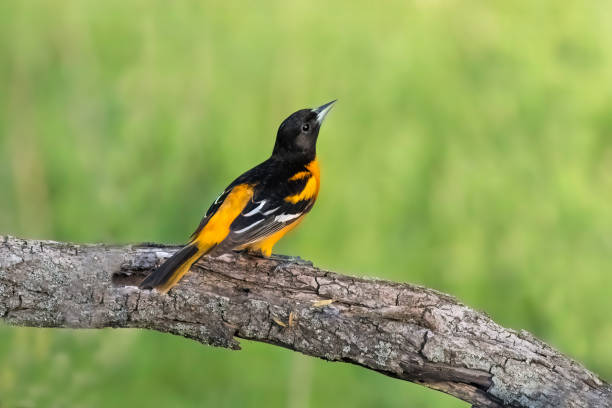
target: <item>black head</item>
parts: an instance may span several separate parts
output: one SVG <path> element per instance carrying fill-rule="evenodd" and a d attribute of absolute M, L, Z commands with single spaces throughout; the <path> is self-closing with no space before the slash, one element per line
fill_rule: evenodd
<path fill-rule="evenodd" d="M 333 101 L 314 109 L 303 109 L 296 112 L 283 121 L 278 130 L 275 144 L 272 156 L 278 158 L 303 158 L 309 160 L 315 159 L 316 154 L 316 144 L 320 127 L 324 119 L 336 101 Z"/>

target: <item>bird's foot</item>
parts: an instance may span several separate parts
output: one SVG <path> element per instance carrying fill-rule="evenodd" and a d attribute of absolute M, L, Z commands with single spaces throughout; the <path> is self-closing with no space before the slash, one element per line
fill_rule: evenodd
<path fill-rule="evenodd" d="M 313 263 L 298 256 L 292 256 L 276 254 L 272 254 L 268 256 L 264 255 L 261 251 L 239 250 L 241 251 L 234 251 L 242 255 L 271 260 L 283 263 L 289 263 L 307 266 L 313 266 Z"/>
<path fill-rule="evenodd" d="M 290 256 L 277 254 L 273 254 L 268 257 L 268 259 L 269 259 L 284 263 L 290 263 L 307 266 L 313 266 L 313 263 L 311 261 L 300 258 L 302 257 L 296 256 Z"/>

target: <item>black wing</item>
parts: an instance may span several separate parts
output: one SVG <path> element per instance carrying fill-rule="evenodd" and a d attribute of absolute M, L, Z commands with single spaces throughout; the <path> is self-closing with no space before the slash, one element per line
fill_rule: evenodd
<path fill-rule="evenodd" d="M 250 201 L 242 212 L 233 222 L 230 227 L 230 232 L 228 239 L 236 246 L 244 245 L 256 242 L 279 231 L 288 225 L 296 221 L 310 210 L 314 203 L 314 199 L 300 201 L 294 204 L 284 200 L 284 196 L 276 198 L 260 194 Z"/>
<path fill-rule="evenodd" d="M 199 234 L 219 208 L 235 186 L 244 183 L 254 186 L 254 193 L 253 197 L 240 214 L 232 223 L 230 227 L 230 233 L 226 239 L 228 246 L 234 247 L 255 242 L 278 231 L 297 220 L 301 216 L 307 213 L 312 207 L 316 198 L 314 197 L 293 203 L 284 199 L 301 192 L 306 186 L 308 181 L 312 175 L 293 180 L 291 177 L 298 172 L 306 170 L 302 165 L 293 165 L 274 161 L 269 159 L 245 173 L 231 183 L 217 198 L 209 208 L 195 232 L 191 236 L 192 240 Z"/>

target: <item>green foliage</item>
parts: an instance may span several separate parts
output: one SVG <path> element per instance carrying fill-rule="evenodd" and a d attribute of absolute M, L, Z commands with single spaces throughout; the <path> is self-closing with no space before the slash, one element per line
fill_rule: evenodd
<path fill-rule="evenodd" d="M 612 3 L 600 1 L 391 1 L 378 4 L 362 1 L 257 2 L 248 5 L 232 2 L 150 1 L 4 0 L 0 10 L 0 233 L 29 237 L 88 242 L 184 242 L 211 201 L 237 174 L 268 157 L 278 123 L 294 110 L 340 99 L 324 126 L 318 144 L 324 182 L 318 204 L 299 229 L 277 247 L 278 252 L 300 256 L 336 270 L 422 284 L 457 295 L 465 303 L 486 311 L 501 324 L 531 331 L 607 378 L 612 378 L 611 274 L 612 242 L 612 25 L 608 24 Z M 444 395 L 349 366 L 326 363 L 267 346 L 245 342 L 242 353 L 213 349 L 182 339 L 137 331 L 72 331 L 1 328 L 0 333 L 0 405 L 9 407 L 204 406 L 216 407 L 417 406 L 461 407 L 466 405 Z"/>

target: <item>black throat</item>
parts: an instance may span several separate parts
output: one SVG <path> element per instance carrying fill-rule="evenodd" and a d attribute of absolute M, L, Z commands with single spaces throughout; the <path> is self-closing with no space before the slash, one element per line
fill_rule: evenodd
<path fill-rule="evenodd" d="M 281 146 L 278 146 L 278 141 L 274 148 L 271 158 L 281 162 L 288 162 L 306 164 L 312 161 L 316 158 L 316 146 L 314 146 L 310 149 L 304 150 L 299 151 L 294 149 L 286 149 Z"/>

